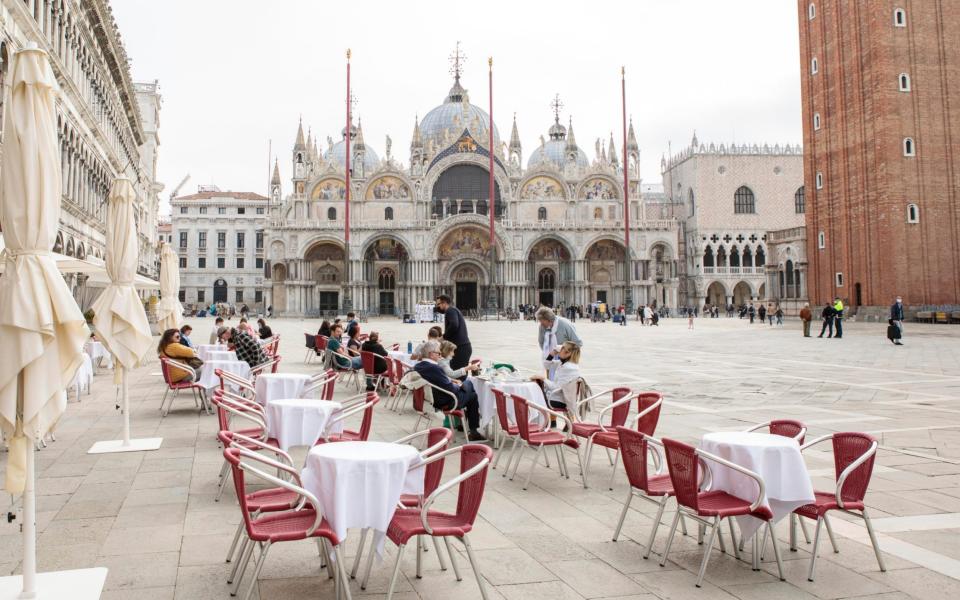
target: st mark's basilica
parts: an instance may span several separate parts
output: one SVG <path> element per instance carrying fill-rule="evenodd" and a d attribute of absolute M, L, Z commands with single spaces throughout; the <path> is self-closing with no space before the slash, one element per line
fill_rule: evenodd
<path fill-rule="evenodd" d="M 267 261 L 266 301 L 277 315 L 310 315 L 342 309 L 346 295 L 352 308 L 376 315 L 409 312 L 417 302 L 432 300 L 438 293 L 448 293 L 465 312 L 484 308 L 487 304 L 491 254 L 495 250 L 495 287 L 500 308 L 523 303 L 565 305 L 602 301 L 617 305 L 625 302 L 628 269 L 633 302 L 678 307 L 678 220 L 664 217 L 640 195 L 639 150 L 631 122 L 628 137 L 626 166 L 612 137 L 605 143 L 596 139 L 593 161 L 575 139 L 573 122 L 561 123 L 559 101 L 555 101 L 552 121 L 536 148 L 525 158 L 515 117 L 507 144 L 495 127 L 491 137 L 488 113 L 472 102 L 460 82 L 460 64 L 454 64 L 454 82 L 442 103 L 414 122 L 407 166 L 397 160 L 387 136 L 383 157 L 363 135 L 362 120 L 350 127 L 351 181 L 349 268 L 345 268 L 344 220 L 346 128 L 336 142 L 328 136 L 324 152 L 321 143 L 300 124 L 292 153 L 292 189 L 285 191 L 276 164 L 272 176 L 266 233 Z M 496 249 L 489 242 L 489 151 L 494 150 Z M 631 232 L 629 254 L 624 249 L 623 168 L 628 170 Z M 544 126 L 551 116 L 545 111 Z"/>

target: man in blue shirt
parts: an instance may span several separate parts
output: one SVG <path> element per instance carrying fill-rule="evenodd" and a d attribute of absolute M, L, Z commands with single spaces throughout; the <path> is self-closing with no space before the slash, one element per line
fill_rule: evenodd
<path fill-rule="evenodd" d="M 181 340 L 181 344 L 191 348 L 194 348 L 193 344 L 189 337 L 192 332 L 192 327 L 189 325 L 183 325 L 180 330 Z"/>
<path fill-rule="evenodd" d="M 482 441 L 486 439 L 479 431 L 479 409 L 478 398 L 472 383 L 468 380 L 462 383 L 449 379 L 437 362 L 440 358 L 440 351 L 439 344 L 435 341 L 429 341 L 424 344 L 422 359 L 414 366 L 414 370 L 425 380 L 435 387 L 445 390 L 457 398 L 455 406 L 453 399 L 448 395 L 438 391 L 433 391 L 434 407 L 438 410 L 444 410 L 463 409 L 466 417 L 469 429 L 468 440 L 472 442 Z"/>
<path fill-rule="evenodd" d="M 351 357 L 346 348 L 342 345 L 341 340 L 343 332 L 343 326 L 340 324 L 335 324 L 331 329 L 331 333 L 327 343 L 327 351 L 332 352 L 333 356 L 334 366 L 340 369 L 353 369 L 357 370 L 362 368 L 362 362 L 360 356 L 355 356 Z"/>

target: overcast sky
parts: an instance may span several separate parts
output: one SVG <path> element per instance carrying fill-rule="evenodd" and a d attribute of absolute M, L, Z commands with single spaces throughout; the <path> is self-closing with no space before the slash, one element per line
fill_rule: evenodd
<path fill-rule="evenodd" d="M 267 192 L 269 140 L 279 160 L 285 195 L 289 191 L 290 159 L 299 115 L 319 138 L 322 152 L 328 135 L 338 139 L 344 123 L 345 49 L 353 50 L 352 83 L 367 142 L 383 157 L 385 134 L 392 136 L 394 157 L 406 164 L 414 120 L 442 102 L 452 82 L 448 58 L 458 40 L 467 58 L 462 79 L 473 103 L 487 109 L 486 57 L 494 56 L 494 119 L 504 141 L 509 137 L 512 116 L 516 112 L 525 161 L 552 122 L 551 100 L 558 92 L 563 103 L 562 122 L 572 115 L 578 144 L 593 158 L 595 138 L 614 135 L 620 147 L 620 65 L 627 69 L 627 108 L 638 134 L 644 183 L 660 183 L 660 159 L 671 141 L 674 152 L 689 142 L 695 129 L 701 142 L 801 143 L 799 60 L 796 1 L 788 0 L 638 0 L 631 2 L 450 2 L 389 1 L 339 2 L 224 0 L 112 0 L 114 11 L 137 81 L 160 80 L 163 103 L 160 121 L 159 180 L 167 185 L 164 200 L 186 173 L 192 179 L 179 193 L 195 192 L 197 185 L 213 183 L 226 190 Z"/>

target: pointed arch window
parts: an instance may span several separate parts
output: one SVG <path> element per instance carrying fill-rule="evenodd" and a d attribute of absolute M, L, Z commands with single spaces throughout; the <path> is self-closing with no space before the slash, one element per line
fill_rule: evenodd
<path fill-rule="evenodd" d="M 762 247 L 758 247 L 756 253 L 754 264 L 755 267 L 761 267 L 765 265 L 765 252 Z"/>
<path fill-rule="evenodd" d="M 805 214 L 805 190 L 804 186 L 800 186 L 795 193 L 795 214 Z"/>
<path fill-rule="evenodd" d="M 808 7 L 808 18 L 809 20 L 813 20 L 815 18 L 816 14 L 816 8 L 815 4 L 811 2 Z"/>
<path fill-rule="evenodd" d="M 538 289 L 545 290 L 550 290 L 555 288 L 556 277 L 554 272 L 552 269 L 546 268 L 540 271 L 538 275 Z"/>
<path fill-rule="evenodd" d="M 708 245 L 704 251 L 703 260 L 703 266 L 706 267 L 711 268 L 715 266 L 714 261 L 714 253 L 712 247 Z"/>
<path fill-rule="evenodd" d="M 327 212 L 327 216 L 328 220 L 333 221 L 337 220 L 337 212 L 336 208 L 332 207 L 330 207 Z"/>
<path fill-rule="evenodd" d="M 756 206 L 754 194 L 750 188 L 746 186 L 742 186 L 735 191 L 735 214 L 752 214 L 756 212 Z"/>
<path fill-rule="evenodd" d="M 819 113 L 817 112 L 818 113 L 814 113 L 813 120 L 813 124 L 814 130 L 819 130 L 821 127 L 821 118 Z"/>

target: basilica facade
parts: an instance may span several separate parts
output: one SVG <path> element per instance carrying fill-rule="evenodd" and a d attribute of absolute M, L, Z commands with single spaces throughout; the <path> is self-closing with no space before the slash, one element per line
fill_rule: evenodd
<path fill-rule="evenodd" d="M 496 128 L 490 132 L 488 113 L 470 101 L 458 74 L 443 103 L 414 121 L 407 165 L 397 160 L 387 136 L 382 158 L 364 137 L 361 121 L 342 131 L 337 142 L 328 136 L 325 149 L 300 123 L 292 153 L 292 188 L 285 191 L 276 164 L 272 178 L 265 236 L 267 251 L 265 301 L 277 315 L 316 315 L 349 307 L 372 314 L 398 314 L 411 311 L 414 305 L 446 292 L 466 312 L 485 309 L 492 284 L 500 307 L 528 303 L 555 306 L 603 301 L 616 306 L 626 302 L 628 285 L 634 302 L 678 307 L 678 219 L 651 217 L 640 188 L 639 151 L 631 122 L 627 143 L 627 165 L 613 140 L 594 143 L 592 160 L 576 141 L 572 120 L 563 125 L 556 105 L 552 123 L 525 161 L 515 118 L 509 140 L 504 142 Z M 346 181 L 344 162 L 350 135 L 350 245 L 344 246 Z M 629 184 L 630 248 L 624 248 L 624 168 Z M 489 168 L 491 147 L 494 155 L 494 203 L 490 207 Z M 489 210 L 495 211 L 495 242 L 489 243 Z"/>

